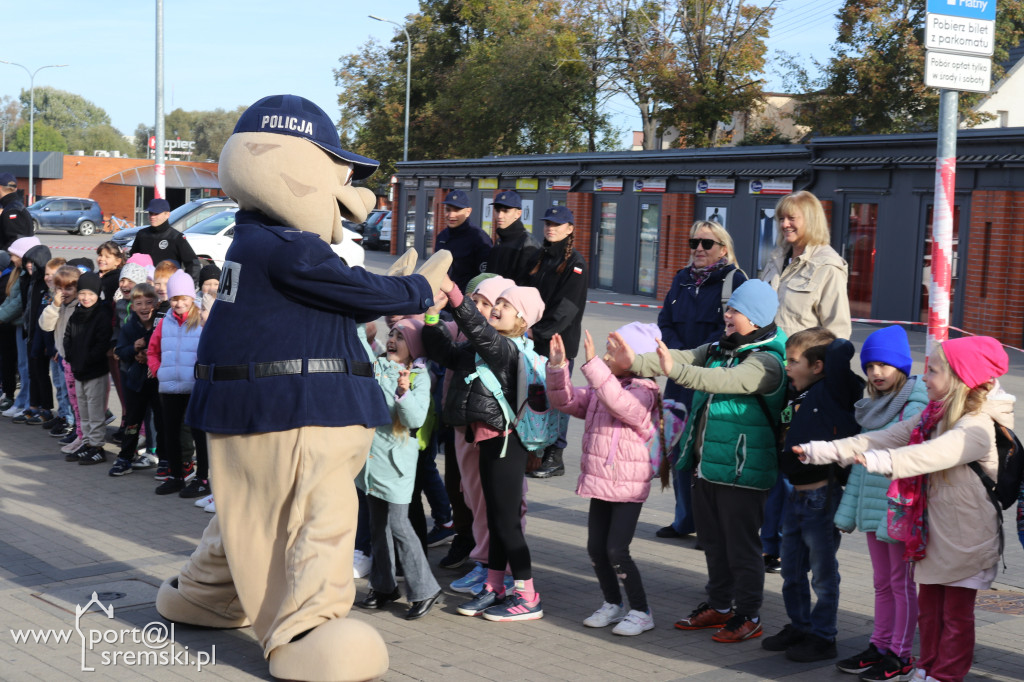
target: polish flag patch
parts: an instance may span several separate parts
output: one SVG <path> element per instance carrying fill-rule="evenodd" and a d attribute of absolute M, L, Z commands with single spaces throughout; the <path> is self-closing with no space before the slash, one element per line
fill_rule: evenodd
<path fill-rule="evenodd" d="M 573 272 L 576 274 L 582 274 L 582 268 L 578 266 L 576 266 L 573 268 Z"/>

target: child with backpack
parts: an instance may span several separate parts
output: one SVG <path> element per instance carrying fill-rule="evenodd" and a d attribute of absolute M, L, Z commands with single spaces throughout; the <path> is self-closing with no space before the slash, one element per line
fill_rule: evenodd
<path fill-rule="evenodd" d="M 978 589 L 989 589 L 997 574 L 1001 546 L 1000 519 L 981 477 L 972 467 L 994 480 L 998 474 L 997 426 L 1013 427 L 1013 400 L 998 388 L 997 379 L 1008 371 L 1008 356 L 998 341 L 987 336 L 956 338 L 937 344 L 930 356 L 925 376 L 929 403 L 919 417 L 902 421 L 886 429 L 831 442 L 816 441 L 798 446 L 793 451 L 811 464 L 860 462 L 869 472 L 885 475 L 897 482 L 897 500 L 905 501 L 889 518 L 889 532 L 908 543 L 904 560 L 916 561 L 915 579 L 918 584 L 921 653 L 911 680 L 963 681 L 971 667 L 975 643 L 974 607 Z"/>
<path fill-rule="evenodd" d="M 545 307 L 536 288 L 513 286 L 502 292 L 488 318 L 482 317 L 470 297 L 466 297 L 446 276 L 439 290 L 448 297 L 437 301 L 425 317 L 423 340 L 429 358 L 454 371 L 442 417 L 450 425 L 466 427 L 467 441 L 478 443 L 481 486 L 486 503 L 490 543 L 487 578 L 478 596 L 457 608 L 460 614 L 470 616 L 481 614 L 489 621 L 533 620 L 543 617 L 540 595 L 534 589 L 530 554 L 521 525 L 522 492 L 528 452 L 515 428 L 502 401 L 516 405 L 526 398 L 519 386 L 520 356 L 533 348 L 525 334 L 529 327 L 540 319 Z M 449 304 L 456 324 L 468 340 L 466 344 L 455 346 L 445 325 L 439 323 L 439 310 L 445 303 Z M 499 397 L 485 386 L 480 374 L 485 371 L 492 373 L 499 383 Z M 506 564 L 511 567 L 515 587 L 511 594 L 505 595 L 504 578 Z"/>
<path fill-rule="evenodd" d="M 638 377 L 614 365 L 610 353 L 598 358 L 589 332 L 585 332 L 584 343 L 586 362 L 581 369 L 588 382 L 587 388 L 574 388 L 571 383 L 569 365 L 561 336 L 555 333 L 550 340 L 550 356 L 547 367 L 547 396 L 556 409 L 585 420 L 580 474 L 575 493 L 590 498 L 587 549 L 604 598 L 603 605 L 582 623 L 588 627 L 604 627 L 616 623 L 613 634 L 634 636 L 655 628 L 639 571 L 629 551 L 643 503 L 650 493 L 652 470 L 649 443 L 653 439 L 660 410 L 660 391 L 655 381 Z M 636 352 L 645 353 L 655 351 L 662 335 L 657 325 L 633 322 L 618 329 L 616 333 Z M 621 577 L 631 610 L 623 607 L 618 581 Z"/>
<path fill-rule="evenodd" d="M 410 606 L 405 616 L 406 620 L 418 619 L 428 613 L 442 591 L 430 570 L 425 552 L 409 518 L 409 505 L 413 496 L 419 453 L 419 443 L 414 431 L 424 426 L 430 406 L 431 385 L 429 372 L 426 368 L 421 333 L 423 323 L 415 319 L 402 319 L 388 333 L 386 354 L 375 359 L 374 372 L 392 416 L 393 424 L 376 428 L 367 461 L 356 478 L 356 487 L 364 493 L 368 510 L 373 562 L 370 571 L 370 592 L 358 605 L 368 609 L 379 609 L 402 596 L 396 581 L 395 554 L 403 567 Z"/>
<path fill-rule="evenodd" d="M 911 655 L 918 614 L 918 605 L 913 565 L 903 560 L 905 544 L 889 537 L 887 520 L 889 479 L 883 475 L 868 472 L 863 465 L 856 463 L 851 468 L 849 478 L 835 517 L 835 525 L 843 532 L 863 531 L 865 535 L 872 563 L 874 592 L 874 625 L 868 646 L 864 651 L 837 663 L 837 669 L 846 673 L 860 675 L 863 680 L 907 680 L 913 669 Z M 881 430 L 919 415 L 928 402 L 926 385 L 920 376 L 911 376 L 912 356 L 906 332 L 898 325 L 877 330 L 867 337 L 860 351 L 861 366 L 868 379 L 866 397 L 855 404 L 856 418 L 864 433 Z"/>

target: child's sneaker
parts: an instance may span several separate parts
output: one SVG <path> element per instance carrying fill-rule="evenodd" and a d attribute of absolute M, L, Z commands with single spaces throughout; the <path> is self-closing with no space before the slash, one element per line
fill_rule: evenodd
<path fill-rule="evenodd" d="M 889 651 L 881 660 L 859 677 L 865 682 L 910 682 L 914 673 L 914 663 L 910 660 L 904 660 Z"/>
<path fill-rule="evenodd" d="M 0 412 L 5 411 L 14 405 L 14 399 L 4 395 L 0 400 Z"/>
<path fill-rule="evenodd" d="M 635 610 L 631 610 L 622 621 L 617 624 L 612 630 L 613 634 L 624 636 L 635 636 L 641 634 L 654 628 L 654 622 L 651 613 Z"/>
<path fill-rule="evenodd" d="M 133 470 L 132 465 L 130 460 L 118 457 L 112 467 L 108 472 L 110 476 L 117 477 L 123 476 L 132 473 Z"/>
<path fill-rule="evenodd" d="M 781 574 L 781 560 L 779 556 L 767 554 L 763 556 L 765 572 L 769 574 Z"/>
<path fill-rule="evenodd" d="M 61 437 L 59 441 L 62 447 L 62 452 L 64 447 L 74 444 L 76 440 L 79 440 L 75 428 L 72 426 L 67 434 Z"/>
<path fill-rule="evenodd" d="M 57 415 L 52 415 L 51 418 L 41 423 L 41 427 L 46 430 L 49 431 L 60 425 L 64 424 L 64 418 Z"/>
<path fill-rule="evenodd" d="M 536 593 L 533 601 L 527 601 L 520 592 L 514 591 L 501 603 L 485 610 L 482 615 L 487 620 L 497 622 L 505 622 L 531 620 L 543 618 L 543 613 L 540 595 Z"/>
<path fill-rule="evenodd" d="M 213 496 L 214 495 L 210 494 L 195 501 L 194 505 L 200 508 L 203 508 L 213 501 Z"/>
<path fill-rule="evenodd" d="M 159 460 L 154 456 L 148 453 L 141 454 L 136 454 L 132 460 L 132 465 L 133 469 L 148 469 L 157 466 Z"/>
<path fill-rule="evenodd" d="M 102 446 L 90 446 L 87 451 L 80 456 L 78 461 L 79 465 L 92 465 L 107 462 L 107 457 L 106 452 Z"/>
<path fill-rule="evenodd" d="M 19 408 L 13 405 L 13 402 L 12 405 L 1 413 L 0 414 L 5 417 L 12 418 L 16 418 L 21 415 L 25 411 L 23 408 Z"/>
<path fill-rule="evenodd" d="M 452 527 L 451 521 L 447 526 L 439 525 L 434 525 L 431 531 L 427 533 L 426 540 L 428 547 L 437 547 L 452 541 L 456 533 Z"/>
<path fill-rule="evenodd" d="M 156 495 L 167 495 L 181 491 L 185 485 L 184 481 L 169 475 L 155 490 Z"/>
<path fill-rule="evenodd" d="M 159 460 L 157 470 L 154 479 L 160 481 L 167 481 L 171 476 L 168 460 Z"/>
<path fill-rule="evenodd" d="M 80 458 L 86 455 L 91 448 L 92 447 L 87 444 L 79 442 L 79 447 L 72 451 L 68 451 L 65 457 L 65 462 L 78 462 Z"/>
<path fill-rule="evenodd" d="M 75 433 L 75 426 L 62 418 L 61 421 L 50 430 L 49 435 L 55 438 L 63 438 L 70 434 Z"/>
<path fill-rule="evenodd" d="M 36 409 L 29 408 L 17 414 L 12 417 L 12 423 L 18 423 L 22 424 L 27 423 L 28 419 L 33 418 L 39 413 Z"/>
<path fill-rule="evenodd" d="M 487 568 L 483 566 L 480 562 L 476 562 L 473 569 L 463 577 L 455 580 L 450 584 L 450 588 L 455 592 L 472 594 L 474 589 L 480 585 L 486 580 L 487 574 Z"/>
<path fill-rule="evenodd" d="M 354 550 L 353 567 L 354 578 L 362 578 L 368 575 L 372 566 L 372 558 L 359 550 Z"/>
<path fill-rule="evenodd" d="M 114 414 L 108 409 L 107 409 L 105 413 L 105 418 L 103 424 L 105 426 L 111 424 L 116 418 Z"/>
<path fill-rule="evenodd" d="M 28 417 L 24 422 L 27 425 L 41 425 L 53 419 L 53 413 L 49 410 L 43 409 L 35 412 L 33 415 Z"/>
<path fill-rule="evenodd" d="M 763 633 L 761 621 L 755 622 L 748 617 L 740 615 L 733 615 L 724 626 L 720 629 L 712 636 L 712 640 L 721 643 L 736 643 L 755 638 L 760 637 Z"/>
<path fill-rule="evenodd" d="M 602 606 L 589 617 L 583 621 L 583 626 L 594 628 L 601 628 L 622 621 L 626 614 L 625 606 L 604 602 Z"/>
<path fill-rule="evenodd" d="M 211 499 L 209 503 L 204 507 L 204 511 L 208 513 L 216 513 L 215 501 Z"/>
<path fill-rule="evenodd" d="M 503 598 L 498 596 L 496 592 L 485 585 L 484 587 L 474 599 L 459 605 L 456 610 L 459 614 L 472 617 L 482 613 L 486 610 L 502 602 Z"/>
<path fill-rule="evenodd" d="M 787 649 L 785 655 L 787 659 L 797 662 L 808 663 L 837 658 L 837 651 L 835 640 L 829 640 L 809 633 L 801 642 Z"/>
<path fill-rule="evenodd" d="M 842 660 L 836 663 L 836 668 L 841 672 L 852 674 L 861 674 L 871 669 L 883 660 L 885 654 L 876 647 L 873 643 L 869 643 L 867 649 L 851 657 Z"/>
<path fill-rule="evenodd" d="M 733 616 L 732 610 L 722 613 L 711 607 L 709 603 L 703 601 L 695 610 L 690 613 L 688 617 L 681 619 L 675 623 L 675 628 L 683 630 L 714 629 L 718 629 L 724 626 Z"/>
<path fill-rule="evenodd" d="M 180 497 L 188 499 L 210 495 L 211 490 L 207 480 L 202 480 L 194 477 L 179 493 Z"/>
<path fill-rule="evenodd" d="M 191 481 L 195 477 L 196 473 L 196 469 L 194 461 L 190 461 L 186 462 L 183 468 L 183 480 L 186 482 Z"/>

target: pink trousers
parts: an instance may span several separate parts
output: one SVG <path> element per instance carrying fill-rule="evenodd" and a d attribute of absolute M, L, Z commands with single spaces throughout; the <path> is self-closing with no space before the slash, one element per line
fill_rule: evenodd
<path fill-rule="evenodd" d="M 913 564 L 903 561 L 904 543 L 890 543 L 877 540 L 874 532 L 868 532 L 867 543 L 872 563 L 875 595 L 875 626 L 870 640 L 881 652 L 889 651 L 905 659 L 911 656 L 914 636 L 918 615 L 917 587 L 914 581 Z"/>
<path fill-rule="evenodd" d="M 79 408 L 75 386 L 75 381 L 70 364 L 62 358 L 65 380 L 67 387 L 69 400 L 72 406 L 74 416 L 76 437 L 80 439 L 83 437 Z"/>

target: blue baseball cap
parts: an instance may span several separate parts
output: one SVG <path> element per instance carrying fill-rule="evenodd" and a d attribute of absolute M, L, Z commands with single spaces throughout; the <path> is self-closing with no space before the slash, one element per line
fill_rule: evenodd
<path fill-rule="evenodd" d="M 520 195 L 516 192 L 512 190 L 505 190 L 498 194 L 493 201 L 493 205 L 499 206 L 503 206 L 518 209 L 522 209 L 522 201 Z"/>
<path fill-rule="evenodd" d="M 247 109 L 241 116 L 235 126 L 233 133 L 262 132 L 294 136 L 308 140 L 333 156 L 353 165 L 353 179 L 361 179 L 373 175 L 380 162 L 342 149 L 338 132 L 332 119 L 318 106 L 305 98 L 294 95 L 276 95 L 262 98 Z"/>
<path fill-rule="evenodd" d="M 464 191 L 456 189 L 448 193 L 443 202 L 443 204 L 462 209 L 469 208 L 470 204 L 469 197 Z"/>
<path fill-rule="evenodd" d="M 557 224 L 574 224 L 574 216 L 571 210 L 564 206 L 552 206 L 545 211 L 543 218 L 544 222 L 549 222 Z"/>
<path fill-rule="evenodd" d="M 0 176 L 0 186 L 16 186 L 16 179 L 14 175 L 10 173 L 2 173 Z"/>
<path fill-rule="evenodd" d="M 146 211 L 152 214 L 168 212 L 171 210 L 170 204 L 166 199 L 154 198 L 147 205 Z"/>

